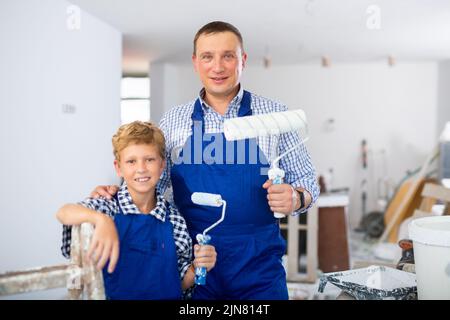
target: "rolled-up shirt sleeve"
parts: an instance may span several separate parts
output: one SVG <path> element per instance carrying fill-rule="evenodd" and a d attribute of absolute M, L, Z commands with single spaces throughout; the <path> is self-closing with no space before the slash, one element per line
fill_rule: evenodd
<path fill-rule="evenodd" d="M 312 200 L 310 205 L 293 213 L 295 215 L 307 211 L 312 206 L 319 196 L 319 189 L 317 181 L 316 172 L 311 160 L 311 158 L 302 140 L 303 139 L 298 132 L 290 132 L 281 135 L 280 140 L 279 149 L 280 155 L 292 148 L 300 144 L 300 146 L 287 154 L 280 161 L 280 168 L 285 171 L 285 183 L 291 184 L 295 188 L 303 188 L 310 193 Z"/>

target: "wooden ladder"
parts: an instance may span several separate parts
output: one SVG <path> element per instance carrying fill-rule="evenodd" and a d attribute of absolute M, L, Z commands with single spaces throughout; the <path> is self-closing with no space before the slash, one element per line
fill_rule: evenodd
<path fill-rule="evenodd" d="M 72 226 L 71 251 L 71 258 L 69 264 L 41 267 L 19 271 L 6 272 L 0 275 L 0 296 L 5 296 L 42 290 L 67 287 L 68 291 L 68 299 L 75 300 L 83 299 L 92 300 L 101 300 L 105 298 L 102 272 L 96 269 L 94 265 L 86 259 L 88 250 L 94 230 L 93 225 L 84 222 L 81 226 Z"/>

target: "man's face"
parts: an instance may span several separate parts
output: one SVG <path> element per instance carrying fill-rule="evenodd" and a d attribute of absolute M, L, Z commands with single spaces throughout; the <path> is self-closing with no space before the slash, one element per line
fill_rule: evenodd
<path fill-rule="evenodd" d="M 118 176 L 123 177 L 127 184 L 128 189 L 132 195 L 143 194 L 154 191 L 165 166 L 165 162 L 160 155 L 156 146 L 149 144 L 132 144 L 123 149 L 119 154 L 120 160 L 115 160 L 114 163 Z"/>
<path fill-rule="evenodd" d="M 219 32 L 221 33 L 203 34 L 197 39 L 196 48 L 196 54 L 191 57 L 196 71 L 199 75 L 205 89 L 208 94 L 218 97 L 227 97 L 235 93 L 236 88 L 240 81 L 241 74 L 247 58 L 246 54 L 242 52 L 242 49 L 238 37 L 231 32 Z"/>

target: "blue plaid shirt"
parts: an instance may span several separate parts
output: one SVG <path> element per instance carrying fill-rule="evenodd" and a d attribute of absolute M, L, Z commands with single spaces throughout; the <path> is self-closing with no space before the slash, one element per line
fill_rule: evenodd
<path fill-rule="evenodd" d="M 166 169 L 158 185 L 158 189 L 162 194 L 168 190 L 168 198 L 170 199 L 171 192 L 170 171 L 172 164 L 171 156 L 174 148 L 178 149 L 183 146 L 189 136 L 192 135 L 192 121 L 191 116 L 194 110 L 195 100 L 186 104 L 175 107 L 165 113 L 160 122 L 160 127 L 164 133 L 166 141 L 167 163 Z M 306 211 L 316 200 L 319 194 L 319 188 L 317 182 L 315 170 L 311 162 L 311 158 L 303 142 L 300 147 L 289 153 L 279 161 L 279 167 L 285 171 L 285 183 L 291 184 L 295 188 L 301 187 L 305 189 L 310 193 L 313 200 L 309 206 L 293 213 L 296 214 Z M 221 115 L 206 103 L 203 99 L 205 92 L 203 88 L 200 92 L 199 97 L 202 104 L 204 113 L 204 124 L 206 133 L 219 133 L 223 132 L 223 124 L 225 119 L 234 118 L 238 116 L 238 112 L 243 95 L 243 89 L 241 85 L 239 92 L 231 101 L 225 114 Z M 269 161 L 292 147 L 301 143 L 300 135 L 294 131 L 276 136 L 258 137 L 258 145 Z M 285 105 L 251 93 L 251 103 L 252 115 L 256 115 L 274 112 L 280 112 L 289 110 Z"/>
<path fill-rule="evenodd" d="M 191 263 L 192 245 L 192 241 L 187 230 L 186 222 L 175 207 L 167 202 L 161 194 L 157 191 L 157 199 L 155 208 L 149 214 L 164 222 L 168 215 L 168 217 L 173 226 L 173 236 L 176 246 L 178 261 L 178 268 L 180 275 L 180 279 L 183 279 L 185 274 Z M 123 214 L 142 214 L 134 203 L 128 190 L 125 181 L 121 186 L 118 192 L 118 202 L 114 198 L 110 200 L 102 197 L 97 199 L 89 198 L 77 203 L 85 207 L 105 214 L 113 218 L 119 211 L 119 205 L 122 210 Z M 71 226 L 63 225 L 63 241 L 61 249 L 62 253 L 66 258 L 70 258 L 71 232 Z"/>

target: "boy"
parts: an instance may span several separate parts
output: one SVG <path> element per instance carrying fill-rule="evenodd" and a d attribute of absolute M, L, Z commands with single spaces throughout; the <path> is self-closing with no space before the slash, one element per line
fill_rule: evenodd
<path fill-rule="evenodd" d="M 215 266 L 216 254 L 213 246 L 195 246 L 194 255 L 195 259 L 191 265 L 191 253 L 192 241 L 188 233 L 185 221 L 174 206 L 170 205 L 156 190 L 156 185 L 165 167 L 165 141 L 162 131 L 151 123 L 137 121 L 120 127 L 112 139 L 115 160 L 114 165 L 116 172 L 124 181 L 115 197 L 110 200 L 103 198 L 89 198 L 77 204 L 67 204 L 58 211 L 57 218 L 64 226 L 62 251 L 64 256 L 70 257 L 70 226 L 88 222 L 96 225 L 91 246 L 88 251 L 88 257 L 93 259 L 100 270 L 109 259 L 108 270 L 103 269 L 106 299 L 180 299 L 183 291 L 193 286 L 195 276 L 194 267 L 206 267 L 208 271 Z"/>

